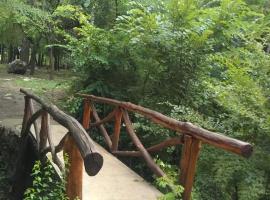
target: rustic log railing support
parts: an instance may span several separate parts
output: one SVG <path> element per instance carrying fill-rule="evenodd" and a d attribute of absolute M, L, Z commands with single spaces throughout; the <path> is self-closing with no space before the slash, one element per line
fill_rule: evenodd
<path fill-rule="evenodd" d="M 77 196 L 80 200 L 81 199 L 83 198 L 82 194 L 83 174 L 83 160 L 77 147 L 75 142 L 71 136 L 69 135 L 65 144 L 65 152 L 69 157 L 69 167 L 67 179 L 67 183 L 66 190 L 67 194 L 70 199 L 75 199 Z M 86 100 L 85 98 L 84 105 L 82 124 L 85 129 L 89 129 L 90 119 L 91 110 L 90 106 L 90 102 L 87 98 Z"/>
<path fill-rule="evenodd" d="M 86 100 L 91 101 L 90 105 L 93 112 L 93 118 L 95 119 L 95 123 L 90 123 L 91 127 L 98 126 L 109 148 L 114 155 L 121 156 L 143 157 L 148 166 L 158 177 L 165 176 L 164 172 L 159 167 L 150 156 L 150 153 L 157 152 L 164 148 L 181 144 L 183 144 L 181 160 L 180 161 L 180 184 L 184 187 L 183 200 L 190 200 L 193 183 L 196 169 L 196 165 L 202 143 L 205 143 L 239 155 L 247 158 L 251 156 L 252 152 L 252 146 L 248 143 L 235 139 L 226 136 L 218 133 L 212 132 L 187 122 L 182 122 L 164 115 L 155 111 L 128 102 L 124 102 L 112 99 L 92 95 L 78 94 Z M 178 136 L 166 139 L 165 141 L 147 148 L 145 148 L 136 134 L 131 122 L 128 112 L 136 113 L 163 127 L 176 132 Z M 137 149 L 136 151 L 123 151 L 118 150 L 118 147 L 122 118 L 127 132 Z M 94 105 L 95 101 L 97 103 L 101 103 L 113 106 L 115 109 L 104 118 L 101 121 L 100 119 Z M 114 130 L 112 136 L 112 141 L 106 130 L 104 124 L 110 121 L 114 117 Z"/>
<path fill-rule="evenodd" d="M 74 199 L 77 197 L 82 200 L 82 186 L 83 164 L 84 162 L 85 169 L 89 176 L 93 176 L 97 174 L 103 165 L 103 158 L 96 150 L 93 142 L 85 130 L 89 128 L 90 120 L 90 115 L 91 109 L 89 100 L 85 101 L 84 111 L 83 126 L 72 117 L 59 110 L 56 106 L 45 103 L 38 97 L 22 89 L 20 91 L 25 94 L 25 106 L 22 130 L 22 137 L 29 137 L 30 129 L 33 123 L 36 134 L 36 140 L 38 148 L 39 157 L 42 161 L 47 152 L 51 152 L 53 162 L 57 165 L 60 170 L 64 173 L 64 167 L 57 155 L 63 148 L 64 152 L 68 153 L 69 157 L 70 166 L 67 177 L 67 194 L 70 199 Z M 50 126 L 50 116 L 61 125 L 68 129 L 69 132 L 62 138 L 58 145 L 54 145 L 53 139 Z M 34 100 L 42 107 L 38 111 L 34 112 L 32 100 Z M 41 115 L 41 124 L 40 131 L 38 130 L 37 121 L 36 121 Z M 46 146 L 48 142 L 49 146 Z"/>
<path fill-rule="evenodd" d="M 112 142 L 110 137 L 103 124 L 102 124 L 98 126 L 100 130 L 100 131 L 103 135 L 105 139 L 105 141 L 109 148 L 110 150 L 112 147 Z M 93 116 L 96 121 L 97 122 L 101 121 L 96 110 L 95 106 L 91 103 L 91 107 L 93 112 Z"/>
<path fill-rule="evenodd" d="M 151 157 L 147 150 L 146 150 L 141 142 L 135 133 L 128 115 L 127 111 L 124 110 L 123 113 L 123 118 L 126 125 L 126 128 L 129 135 L 135 145 L 140 152 L 146 163 L 149 168 L 159 177 L 161 177 L 165 175 L 165 174 L 154 161 Z"/>
<path fill-rule="evenodd" d="M 199 153 L 201 146 L 201 141 L 192 137 L 188 135 L 184 135 L 184 144 L 182 149 L 182 153 L 180 165 L 180 174 L 181 172 L 180 178 L 180 182 L 183 187 L 184 187 L 183 200 L 189 200 L 191 196 L 192 187 L 194 179 L 196 169 L 196 165 L 199 154 Z"/>
<path fill-rule="evenodd" d="M 30 107 L 30 103 L 31 99 L 27 96 L 24 96 L 25 101 L 24 114 L 22 125 L 22 132 L 26 129 L 26 125 L 28 121 L 31 116 Z"/>
<path fill-rule="evenodd" d="M 34 126 L 35 134 L 37 142 L 37 148 L 39 149 L 40 138 L 39 133 L 37 121 L 36 120 L 33 122 Z M 32 116 L 35 112 L 35 111 L 32 99 L 30 99 L 29 102 L 30 115 Z"/>
<path fill-rule="evenodd" d="M 45 150 L 47 143 L 49 127 L 49 116 L 47 112 L 45 111 L 42 112 L 41 122 L 40 135 L 39 133 L 40 137 L 40 141 L 39 150 L 40 153 Z"/>
<path fill-rule="evenodd" d="M 114 130 L 112 142 L 112 146 L 111 150 L 113 151 L 117 151 L 118 149 L 119 138 L 120 136 L 121 127 L 122 113 L 121 109 L 118 108 L 115 113 L 115 117 Z"/>
<path fill-rule="evenodd" d="M 79 152 L 78 148 L 76 148 L 76 144 L 74 140 L 71 135 L 68 135 L 64 147 L 64 153 L 68 155 L 69 166 L 67 178 L 66 191 L 67 195 L 70 199 L 74 199 L 77 197 L 82 200 L 82 179 L 83 169 L 82 165 L 83 161 Z"/>
<path fill-rule="evenodd" d="M 178 144 L 183 144 L 183 140 L 181 136 L 180 137 L 176 137 L 170 138 L 160 143 L 147 148 L 145 149 L 150 153 L 154 153 L 160 151 L 165 148 L 180 145 Z M 141 152 L 139 151 L 119 151 L 115 150 L 117 151 L 112 151 L 113 154 L 121 156 L 126 156 L 139 157 L 141 156 Z"/>

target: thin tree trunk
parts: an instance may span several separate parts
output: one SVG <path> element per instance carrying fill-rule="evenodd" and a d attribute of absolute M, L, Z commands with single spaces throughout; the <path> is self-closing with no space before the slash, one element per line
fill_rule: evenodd
<path fill-rule="evenodd" d="M 5 61 L 5 49 L 4 44 L 1 44 L 1 63 L 2 65 Z"/>
<path fill-rule="evenodd" d="M 40 53 L 38 55 L 38 63 L 37 61 L 38 65 L 39 66 L 41 66 L 39 67 L 43 66 L 43 55 L 44 54 Z"/>
<path fill-rule="evenodd" d="M 25 62 L 26 62 L 27 66 L 29 63 L 30 47 L 30 43 L 26 38 L 24 39 L 23 39 L 22 43 L 21 56 L 21 60 Z"/>
<path fill-rule="evenodd" d="M 53 51 L 53 47 L 51 47 L 50 50 L 50 68 L 49 79 L 52 80 L 53 80 L 54 66 L 55 61 L 54 60 Z"/>
<path fill-rule="evenodd" d="M 31 51 L 30 66 L 30 75 L 33 75 L 35 71 L 36 64 L 36 60 L 37 46 L 34 44 L 32 47 Z"/>
<path fill-rule="evenodd" d="M 54 69 L 55 71 L 59 71 L 60 67 L 60 62 L 59 64 L 60 58 L 59 49 L 58 48 L 54 48 L 53 57 L 54 55 Z"/>
<path fill-rule="evenodd" d="M 9 48 L 8 57 L 8 61 L 9 63 L 13 61 L 14 59 L 14 49 L 12 45 L 10 45 Z"/>
<path fill-rule="evenodd" d="M 14 47 L 14 51 L 13 49 L 14 53 L 14 59 L 20 59 L 20 53 L 17 47 Z"/>

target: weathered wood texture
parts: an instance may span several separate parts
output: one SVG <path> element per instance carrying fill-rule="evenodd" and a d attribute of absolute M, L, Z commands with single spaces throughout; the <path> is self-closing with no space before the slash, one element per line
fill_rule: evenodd
<path fill-rule="evenodd" d="M 184 187 L 183 200 L 189 200 L 191 196 L 192 187 L 195 175 L 197 161 L 202 142 L 237 154 L 248 158 L 252 153 L 252 146 L 248 143 L 206 130 L 191 123 L 187 122 L 182 122 L 164 115 L 155 111 L 127 102 L 123 102 L 115 100 L 91 95 L 79 94 L 79 96 L 84 97 L 85 100 L 91 101 L 90 104 L 93 112 L 93 116 L 96 122 L 94 123 L 90 123 L 91 127 L 87 130 L 90 131 L 92 126 L 98 126 L 109 148 L 114 155 L 121 156 L 143 157 L 147 165 L 158 177 L 165 176 L 164 172 L 159 167 L 152 159 L 149 153 L 157 152 L 164 148 L 181 144 L 183 144 L 182 154 L 180 164 L 181 173 L 180 182 Z M 167 128 L 179 134 L 179 137 L 170 138 L 160 143 L 150 147 L 145 148 L 135 132 L 129 117 L 128 111 L 139 114 L 157 124 L 165 128 Z M 122 123 L 131 139 L 138 151 L 128 151 L 118 150 L 118 145 Z M 101 120 L 94 106 L 94 102 L 106 104 L 116 107 L 114 110 Z M 114 119 L 114 129 L 113 133 L 110 137 L 104 125 L 104 124 L 109 122 Z"/>
<path fill-rule="evenodd" d="M 83 160 L 80 154 L 79 150 L 76 146 L 75 142 L 71 136 L 68 136 L 67 142 L 65 144 L 65 153 L 67 153 L 71 158 L 69 161 L 70 166 L 69 167 L 69 173 L 67 179 L 67 187 L 66 185 L 67 194 L 70 199 L 75 199 L 77 196 L 80 200 L 81 199 L 83 198 L 82 194 L 83 174 Z M 84 106 L 82 124 L 85 129 L 89 129 L 90 119 L 90 115 L 91 111 L 90 106 L 90 101 L 86 99 L 84 102 Z"/>
<path fill-rule="evenodd" d="M 112 142 L 110 137 L 103 124 L 102 124 L 98 126 L 100 130 L 100 131 L 104 137 L 105 139 L 105 141 L 109 148 L 110 150 L 112 147 Z M 96 122 L 100 122 L 101 121 L 96 110 L 95 106 L 92 103 L 91 106 L 93 112 L 93 116 L 96 121 Z"/>
<path fill-rule="evenodd" d="M 150 153 L 154 153 L 159 151 L 165 148 L 178 145 L 181 144 L 183 144 L 183 141 L 181 136 L 178 137 L 170 138 L 160 143 L 147 148 L 145 149 Z M 123 156 L 128 156 L 137 157 L 141 156 L 141 152 L 139 151 L 122 151 L 112 150 L 112 153 L 116 155 Z"/>
<path fill-rule="evenodd" d="M 49 113 L 53 118 L 56 121 L 60 124 L 65 127 L 69 130 L 70 134 L 74 140 L 76 145 L 77 146 L 84 161 L 85 169 L 88 174 L 88 175 L 93 176 L 97 174 L 101 168 L 103 164 L 103 157 L 99 154 L 95 148 L 94 143 L 82 126 L 79 122 L 59 109 L 54 105 L 49 105 L 51 104 L 46 103 L 38 97 L 33 94 L 22 89 L 20 91 L 25 94 L 28 98 L 30 98 L 34 100 L 42 106 L 42 109 Z"/>
<path fill-rule="evenodd" d="M 112 142 L 112 151 L 116 151 L 118 148 L 119 139 L 120 135 L 121 128 L 122 112 L 120 109 L 117 109 L 115 112 L 115 119 L 114 130 Z"/>
<path fill-rule="evenodd" d="M 82 178 L 83 170 L 82 165 L 83 161 L 79 151 L 74 140 L 71 135 L 69 135 L 65 144 L 64 149 L 64 153 L 68 154 L 69 158 L 69 165 L 70 163 L 67 179 L 66 191 L 68 196 L 70 199 L 74 199 L 79 196 L 79 199 L 82 199 Z"/>
<path fill-rule="evenodd" d="M 139 150 L 147 165 L 158 177 L 161 177 L 165 175 L 165 174 L 154 161 L 151 157 L 150 155 L 144 147 L 143 145 L 135 133 L 133 127 L 132 129 L 132 124 L 129 118 L 127 111 L 123 111 L 123 118 L 125 122 L 127 131 L 133 142 L 138 150 Z"/>
<path fill-rule="evenodd" d="M 79 96 L 87 98 L 94 102 L 96 102 L 108 104 L 123 108 L 130 111 L 140 114 L 154 122 L 164 127 L 181 133 L 190 135 L 195 138 L 200 140 L 205 143 L 207 143 L 216 147 L 221 148 L 234 153 L 241 155 L 245 157 L 249 157 L 252 153 L 252 146 L 248 143 L 235 139 L 228 137 L 218 133 L 212 132 L 196 126 L 189 122 L 182 122 L 164 115 L 158 112 L 133 104 L 129 102 L 123 102 L 107 98 L 102 97 L 98 97 L 91 95 L 79 94 Z"/>
<path fill-rule="evenodd" d="M 90 120 L 90 101 L 85 99 L 83 126 L 72 117 L 66 114 L 55 106 L 46 103 L 38 97 L 31 93 L 21 89 L 20 91 L 25 94 L 25 110 L 22 129 L 22 137 L 26 139 L 29 135 L 31 126 L 34 124 L 37 146 L 40 158 L 42 161 L 47 152 L 51 152 L 53 161 L 63 173 L 65 168 L 56 154 L 64 148 L 64 152 L 69 154 L 70 169 L 68 169 L 67 184 L 67 194 L 70 199 L 74 199 L 77 197 L 82 200 L 82 190 L 83 162 L 88 175 L 93 176 L 99 172 L 103 164 L 103 158 L 95 149 L 94 143 L 85 130 L 85 129 L 89 128 Z M 60 142 L 57 146 L 54 145 L 50 125 L 50 116 L 69 131 Z M 35 113 L 32 101 L 34 100 L 42 107 Z M 39 132 L 36 120 L 41 116 L 41 127 Z M 46 146 L 48 142 L 49 146 Z"/>
<path fill-rule="evenodd" d="M 49 116 L 47 112 L 43 112 L 42 114 L 41 125 L 40 133 L 39 136 L 40 134 L 40 139 L 39 152 L 41 152 L 45 150 L 47 143 L 48 136 L 49 126 L 48 127 L 49 121 Z"/>
<path fill-rule="evenodd" d="M 180 182 L 183 186 L 184 188 L 183 199 L 185 200 L 189 200 L 191 196 L 192 187 L 195 175 L 197 159 L 198 159 L 199 153 L 201 146 L 201 141 L 195 138 L 185 135 L 184 138 L 184 144 L 181 159 L 180 167 L 181 171 Z"/>

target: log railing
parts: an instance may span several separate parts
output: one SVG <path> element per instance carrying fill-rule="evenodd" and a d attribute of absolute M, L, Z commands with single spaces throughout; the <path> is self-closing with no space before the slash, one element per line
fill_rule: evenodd
<path fill-rule="evenodd" d="M 86 119 L 88 130 L 89 132 L 92 127 L 98 127 L 105 140 L 108 147 L 113 154 L 119 156 L 133 156 L 142 157 L 145 161 L 147 165 L 153 172 L 156 176 L 161 177 L 166 175 L 155 162 L 150 155 L 151 152 L 156 152 L 164 148 L 181 144 L 183 145 L 180 166 L 180 184 L 184 187 L 183 200 L 190 200 L 192 188 L 196 168 L 196 164 L 199 154 L 200 149 L 203 143 L 211 145 L 239 155 L 248 158 L 252 153 L 252 146 L 248 143 L 206 130 L 187 122 L 183 122 L 173 119 L 155 111 L 127 102 L 123 102 L 112 99 L 94 96 L 92 95 L 79 94 L 79 96 L 84 98 L 84 110 L 83 119 Z M 179 136 L 170 138 L 156 145 L 146 148 L 142 143 L 136 134 L 129 116 L 129 112 L 137 113 L 155 123 L 163 127 L 177 132 Z M 138 151 L 122 151 L 118 150 L 118 146 L 120 134 L 120 128 L 125 127 L 127 132 Z M 101 120 L 95 107 L 94 103 L 100 103 L 109 105 L 114 107 L 112 112 L 102 119 Z M 110 121 L 114 121 L 114 128 L 113 133 L 109 135 L 104 125 L 104 124 Z M 90 124 L 90 117 L 94 118 L 95 122 Z"/>
<path fill-rule="evenodd" d="M 23 122 L 21 136 L 26 137 L 31 131 L 31 126 L 34 125 L 35 137 L 37 145 L 38 154 L 41 160 L 42 160 L 49 151 L 51 153 L 53 162 L 57 165 L 61 172 L 64 172 L 64 167 L 57 155 L 62 149 L 67 153 L 70 165 L 68 170 L 67 181 L 67 194 L 70 199 L 74 199 L 77 197 L 82 200 L 82 188 L 83 162 L 86 172 L 91 176 L 95 176 L 101 168 L 103 164 L 103 157 L 98 153 L 92 140 L 84 129 L 89 127 L 85 125 L 90 123 L 84 120 L 83 122 L 84 128 L 79 122 L 56 107 L 56 106 L 46 103 L 38 97 L 31 93 L 22 89 L 20 90 L 25 96 L 25 106 Z M 69 130 L 59 143 L 58 145 L 54 145 L 53 137 L 50 125 L 50 117 Z M 33 100 L 41 107 L 38 111 L 34 112 Z M 40 116 L 41 118 L 40 129 L 37 120 Z"/>

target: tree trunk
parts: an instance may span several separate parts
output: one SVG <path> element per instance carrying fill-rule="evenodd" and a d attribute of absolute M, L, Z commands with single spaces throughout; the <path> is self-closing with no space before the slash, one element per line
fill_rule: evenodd
<path fill-rule="evenodd" d="M 54 65 L 55 61 L 54 60 L 53 51 L 53 47 L 51 47 L 50 50 L 50 68 L 49 79 L 52 80 L 53 80 Z"/>
<path fill-rule="evenodd" d="M 35 71 L 36 63 L 36 57 L 37 49 L 37 45 L 33 45 L 31 51 L 30 66 L 30 75 L 33 75 Z"/>
<path fill-rule="evenodd" d="M 5 61 L 5 48 L 4 44 L 1 44 L 1 63 L 2 65 Z"/>
<path fill-rule="evenodd" d="M 38 62 L 37 60 L 38 66 L 42 67 L 43 66 L 44 54 L 43 53 L 39 53 L 38 56 Z"/>
<path fill-rule="evenodd" d="M 27 66 L 29 63 L 30 47 L 30 43 L 26 38 L 24 39 L 23 39 L 22 43 L 21 56 L 21 60 L 25 62 L 26 62 Z"/>
<path fill-rule="evenodd" d="M 20 59 L 20 53 L 17 47 L 14 47 L 14 51 L 13 49 L 14 53 L 14 59 Z"/>
<path fill-rule="evenodd" d="M 14 49 L 12 45 L 10 45 L 9 48 L 8 57 L 8 61 L 9 63 L 13 61 L 14 59 Z"/>
<path fill-rule="evenodd" d="M 54 69 L 55 71 L 59 71 L 60 67 L 60 54 L 59 50 L 60 52 L 59 48 L 54 48 L 53 51 L 54 49 L 53 53 L 54 59 Z"/>

